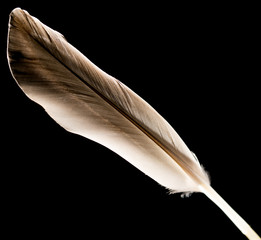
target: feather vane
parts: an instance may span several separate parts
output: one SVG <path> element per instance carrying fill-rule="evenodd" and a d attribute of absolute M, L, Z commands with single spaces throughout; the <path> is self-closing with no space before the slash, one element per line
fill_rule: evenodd
<path fill-rule="evenodd" d="M 177 192 L 198 191 L 198 186 L 202 181 L 209 183 L 208 176 L 195 158 L 175 131 L 152 107 L 126 86 L 122 83 L 104 72 L 92 63 L 76 49 L 68 43 L 62 35 L 43 24 L 35 18 L 30 16 L 26 11 L 17 10 L 11 15 L 8 50 L 10 66 L 13 74 L 19 85 L 29 98 L 40 104 L 55 121 L 69 131 L 84 136 L 105 146 L 117 153 L 139 169 L 165 187 Z"/>

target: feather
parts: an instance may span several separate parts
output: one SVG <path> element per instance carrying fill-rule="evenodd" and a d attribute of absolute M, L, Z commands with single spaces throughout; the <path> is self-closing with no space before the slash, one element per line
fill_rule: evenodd
<path fill-rule="evenodd" d="M 10 15 L 8 38 L 8 61 L 13 76 L 20 87 L 29 98 L 42 106 L 45 110 L 55 121 L 69 132 L 76 133 L 103 145 L 116 153 L 160 184 L 173 192 L 203 192 L 222 209 L 246 236 L 254 235 L 250 239 L 260 239 L 245 221 L 211 188 L 208 176 L 193 153 L 188 148 L 176 132 L 153 108 L 124 84 L 101 70 L 70 44 L 66 40 L 61 34 L 45 25 L 25 11 L 16 7 Z"/>

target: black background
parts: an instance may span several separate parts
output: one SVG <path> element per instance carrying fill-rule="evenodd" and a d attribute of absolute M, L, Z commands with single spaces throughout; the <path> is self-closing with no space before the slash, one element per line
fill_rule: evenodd
<path fill-rule="evenodd" d="M 257 36 L 260 31 L 259 16 L 255 11 L 258 6 L 232 5 L 203 5 L 185 3 L 183 6 L 161 2 L 144 4 L 131 2 L 105 4 L 99 1 L 67 1 L 60 4 L 56 1 L 10 1 L 1 6 L 1 34 L 0 42 L 2 115 L 1 148 L 2 194 L 5 226 L 10 236 L 17 234 L 21 236 L 49 236 L 79 238 L 96 237 L 131 237 L 147 239 L 151 237 L 166 239 L 211 239 L 215 237 L 221 239 L 246 239 L 227 217 L 209 200 L 202 194 L 194 194 L 190 197 L 182 199 L 179 194 L 171 195 L 162 187 L 108 149 L 79 136 L 68 133 L 55 123 L 41 108 L 26 97 L 13 80 L 8 67 L 6 56 L 6 46 L 8 15 L 14 7 L 21 7 L 50 27 L 62 33 L 67 40 L 103 70 L 122 81 L 149 103 L 172 125 L 210 174 L 213 188 L 260 234 L 260 161 L 260 63 L 260 54 Z"/>

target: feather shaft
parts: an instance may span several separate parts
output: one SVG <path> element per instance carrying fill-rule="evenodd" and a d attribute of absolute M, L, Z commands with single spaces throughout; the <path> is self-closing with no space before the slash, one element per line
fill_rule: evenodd
<path fill-rule="evenodd" d="M 208 185 L 201 185 L 200 188 L 202 192 L 219 207 L 228 217 L 238 228 L 248 239 L 253 240 L 260 240 L 260 238 L 257 234 L 243 218 L 233 209 L 231 207 L 212 187 Z"/>

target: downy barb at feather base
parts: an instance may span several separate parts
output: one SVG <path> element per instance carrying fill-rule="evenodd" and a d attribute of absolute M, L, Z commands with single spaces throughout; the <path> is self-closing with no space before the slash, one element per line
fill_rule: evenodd
<path fill-rule="evenodd" d="M 103 145 L 115 152 L 161 185 L 174 192 L 203 192 L 222 209 L 243 233 L 250 239 L 260 239 L 257 235 L 243 219 L 227 205 L 223 199 L 211 188 L 208 176 L 198 161 L 172 127 L 147 103 L 125 85 L 104 72 L 92 63 L 82 54 L 65 40 L 61 34 L 45 25 L 25 11 L 18 8 L 13 10 L 10 16 L 8 39 L 8 61 L 13 76 L 24 93 L 31 99 L 42 106 L 49 115 L 60 125 L 67 130 L 85 137 Z"/>

